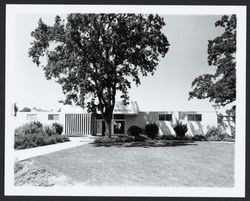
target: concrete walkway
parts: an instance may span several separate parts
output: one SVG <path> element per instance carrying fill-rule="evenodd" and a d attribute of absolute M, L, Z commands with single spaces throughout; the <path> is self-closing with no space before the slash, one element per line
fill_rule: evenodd
<path fill-rule="evenodd" d="M 15 159 L 18 161 L 26 160 L 27 159 L 41 155 L 43 155 L 58 151 L 66 149 L 75 147 L 93 142 L 94 138 L 92 137 L 70 137 L 70 141 L 69 142 L 59 143 L 51 145 L 42 146 L 40 147 L 32 148 L 20 150 L 16 150 L 15 153 Z"/>

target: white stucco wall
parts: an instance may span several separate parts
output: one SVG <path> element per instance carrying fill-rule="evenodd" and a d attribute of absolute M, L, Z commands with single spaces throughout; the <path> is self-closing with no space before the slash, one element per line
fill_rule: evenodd
<path fill-rule="evenodd" d="M 191 112 L 193 111 L 187 112 L 163 112 L 165 111 L 160 112 L 156 111 L 158 112 L 139 112 L 138 115 L 126 115 L 125 118 L 125 132 L 127 132 L 128 128 L 131 126 L 135 125 L 140 127 L 143 128 L 149 123 L 155 123 L 159 125 L 159 131 L 160 135 L 164 134 L 171 135 L 175 135 L 175 131 L 173 130 L 173 126 L 176 122 L 176 120 L 179 120 L 187 124 L 188 128 L 188 130 L 187 135 L 191 135 L 192 136 L 196 134 L 200 134 L 204 136 L 207 131 L 208 126 L 217 126 L 217 117 L 216 112 Z M 202 121 L 188 121 L 188 114 L 201 114 L 202 116 Z M 159 121 L 159 114 L 172 114 L 172 121 Z"/>
<path fill-rule="evenodd" d="M 216 127 L 218 126 L 217 121 L 217 116 L 216 112 L 211 111 L 205 112 L 197 112 L 192 111 L 188 112 L 179 112 L 179 118 L 181 119 L 187 124 L 188 128 L 187 135 L 191 135 L 190 136 L 197 134 L 201 135 L 205 135 L 209 127 L 215 126 Z M 188 114 L 201 114 L 202 116 L 202 121 L 188 121 Z"/>
<path fill-rule="evenodd" d="M 14 125 L 15 128 L 21 126 L 26 123 L 33 121 L 38 121 L 45 125 L 51 125 L 51 124 L 56 122 L 62 124 L 64 123 L 64 119 L 65 115 L 61 113 L 51 111 L 53 112 L 18 112 L 16 117 L 13 117 L 13 121 Z M 48 120 L 48 115 L 50 114 L 58 114 L 59 116 L 59 120 Z M 36 120 L 28 120 L 26 116 L 30 114 L 36 114 L 37 116 Z"/>

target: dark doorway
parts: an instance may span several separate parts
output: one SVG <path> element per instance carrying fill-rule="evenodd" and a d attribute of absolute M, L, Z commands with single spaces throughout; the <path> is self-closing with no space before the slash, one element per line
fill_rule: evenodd
<path fill-rule="evenodd" d="M 125 121 L 119 121 L 115 120 L 114 123 L 114 134 L 124 134 L 125 128 Z M 106 128 L 105 123 L 106 122 L 102 121 L 102 136 L 105 136 L 105 132 Z"/>
<path fill-rule="evenodd" d="M 115 119 L 114 124 L 114 134 L 124 134 L 124 132 L 125 122 L 123 121 L 116 121 Z"/>

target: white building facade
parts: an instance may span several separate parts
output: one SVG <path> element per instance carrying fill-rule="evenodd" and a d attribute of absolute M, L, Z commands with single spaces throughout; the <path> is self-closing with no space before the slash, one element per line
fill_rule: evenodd
<path fill-rule="evenodd" d="M 221 126 L 222 129 L 229 134 L 231 134 L 232 127 L 235 127 L 235 119 L 230 117 L 223 116 L 223 117 L 217 115 L 216 111 L 149 111 L 151 112 L 140 111 L 137 102 L 131 102 L 129 105 L 125 106 L 120 102 L 115 104 L 113 119 L 113 133 L 119 135 L 124 135 L 131 126 L 138 126 L 143 128 L 150 123 L 156 123 L 159 127 L 159 135 L 176 135 L 173 127 L 176 122 L 180 121 L 187 124 L 188 130 L 186 134 L 190 136 L 199 135 L 205 135 L 209 127 L 215 126 L 213 127 Z M 36 111 L 32 110 L 29 112 L 18 112 L 15 118 L 16 127 L 31 121 L 40 121 L 41 123 L 49 125 L 55 122 L 62 124 L 64 129 L 63 134 L 70 136 L 104 135 L 105 129 L 104 120 L 100 114 L 95 115 L 88 113 L 80 108 L 68 106 L 69 107 L 58 112 L 50 111 Z"/>

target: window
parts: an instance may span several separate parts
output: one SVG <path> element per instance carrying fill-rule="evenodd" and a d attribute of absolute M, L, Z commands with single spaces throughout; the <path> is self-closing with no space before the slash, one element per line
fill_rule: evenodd
<path fill-rule="evenodd" d="M 113 123 L 114 134 L 124 134 L 125 132 L 125 121 L 123 120 L 115 120 Z M 96 124 L 98 125 L 98 129 L 101 129 L 99 133 L 101 132 L 103 136 L 104 134 L 106 129 L 106 125 L 105 125 L 104 121 L 98 121 L 101 122 L 102 127 L 99 126 L 101 125 Z"/>
<path fill-rule="evenodd" d="M 37 119 L 37 114 L 27 114 L 27 120 L 32 121 L 38 120 Z"/>
<path fill-rule="evenodd" d="M 172 114 L 159 114 L 159 121 L 172 121 Z"/>
<path fill-rule="evenodd" d="M 125 119 L 125 115 L 123 114 L 114 114 L 114 119 Z"/>
<path fill-rule="evenodd" d="M 200 114 L 188 114 L 188 121 L 202 121 L 202 115 Z"/>
<path fill-rule="evenodd" d="M 194 121 L 194 119 L 195 119 L 193 114 L 188 114 L 188 121 Z"/>
<path fill-rule="evenodd" d="M 59 114 L 49 114 L 48 116 L 48 120 L 59 120 Z"/>

